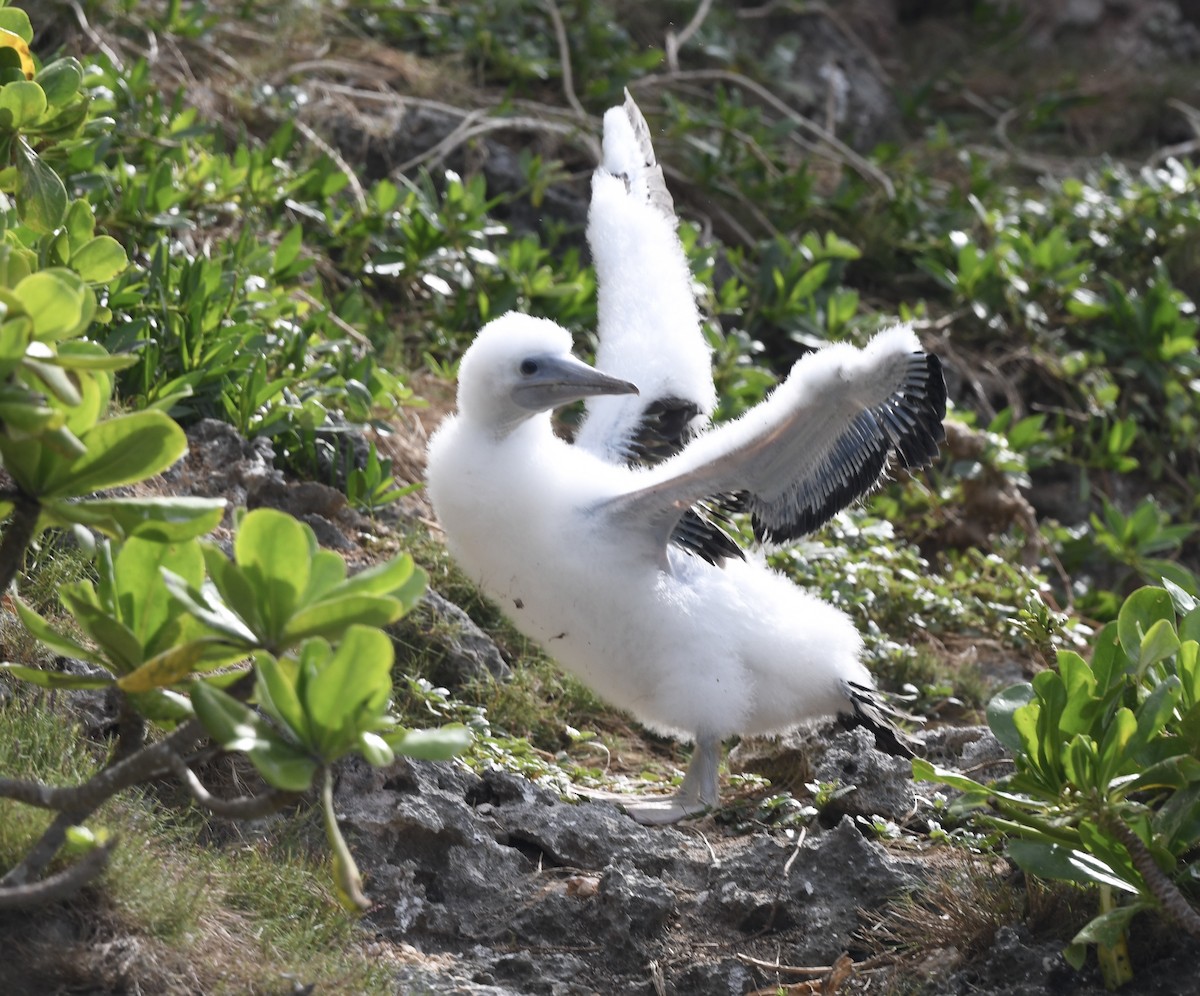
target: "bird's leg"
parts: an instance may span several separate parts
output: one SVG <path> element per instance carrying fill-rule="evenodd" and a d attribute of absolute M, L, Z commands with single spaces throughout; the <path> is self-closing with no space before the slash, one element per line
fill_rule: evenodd
<path fill-rule="evenodd" d="M 717 805 L 719 790 L 719 768 L 721 740 L 714 736 L 698 735 L 690 762 L 679 790 L 675 795 L 657 799 L 641 799 L 623 804 L 626 811 L 634 820 L 645 825 L 672 824 L 691 816 L 698 815 Z"/>
<path fill-rule="evenodd" d="M 719 790 L 719 767 L 721 743 L 717 737 L 701 736 L 697 738 L 691 759 L 677 797 L 682 801 L 701 803 L 705 809 L 717 806 Z"/>

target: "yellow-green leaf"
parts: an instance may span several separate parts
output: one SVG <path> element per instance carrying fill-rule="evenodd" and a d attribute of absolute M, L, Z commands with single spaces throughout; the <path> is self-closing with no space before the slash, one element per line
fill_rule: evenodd
<path fill-rule="evenodd" d="M 22 70 L 28 79 L 32 79 L 35 74 L 35 65 L 27 42 L 32 38 L 32 31 L 28 38 L 24 38 L 15 31 L 0 27 L 0 48 L 9 48 L 16 53 Z M 25 15 L 25 23 L 29 24 L 27 15 Z"/>

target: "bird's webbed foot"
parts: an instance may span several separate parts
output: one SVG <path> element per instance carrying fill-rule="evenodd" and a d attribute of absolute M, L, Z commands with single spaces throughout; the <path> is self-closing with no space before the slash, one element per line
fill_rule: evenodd
<path fill-rule="evenodd" d="M 702 815 L 713 807 L 698 800 L 694 800 L 678 795 L 655 797 L 637 797 L 636 803 L 632 798 L 619 803 L 628 815 L 637 822 L 645 826 L 664 825 L 671 825 L 688 818 Z"/>
<path fill-rule="evenodd" d="M 691 817 L 700 816 L 718 805 L 720 742 L 719 738 L 699 736 L 683 781 L 678 792 L 670 796 L 609 796 L 610 800 L 621 806 L 631 818 L 642 825 L 670 825 Z"/>

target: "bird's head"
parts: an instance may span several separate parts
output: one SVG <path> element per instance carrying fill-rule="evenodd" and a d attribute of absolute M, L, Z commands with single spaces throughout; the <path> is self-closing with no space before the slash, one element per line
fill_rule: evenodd
<path fill-rule="evenodd" d="M 504 434 L 535 414 L 595 395 L 638 394 L 634 384 L 603 374 L 572 355 L 570 333 L 552 321 L 512 312 L 490 322 L 480 331 L 460 362 L 458 382 L 458 409 L 464 418 L 494 427 L 497 434 Z"/>

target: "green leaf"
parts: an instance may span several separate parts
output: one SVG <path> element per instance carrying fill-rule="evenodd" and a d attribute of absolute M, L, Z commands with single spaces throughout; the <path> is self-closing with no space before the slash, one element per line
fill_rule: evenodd
<path fill-rule="evenodd" d="M 226 751 L 246 751 L 270 742 L 273 732 L 253 709 L 224 692 L 202 681 L 194 681 L 190 689 L 192 703 L 197 717 L 216 742 Z"/>
<path fill-rule="evenodd" d="M 371 724 L 386 708 L 392 691 L 391 668 L 394 661 L 394 649 L 389 637 L 379 629 L 357 625 L 349 628 L 333 655 L 303 689 L 302 698 L 313 736 L 325 761 L 334 761 L 337 752 L 345 749 L 361 727 Z"/>
<path fill-rule="evenodd" d="M 985 793 L 989 791 L 988 787 L 955 771 L 937 766 L 922 758 L 913 758 L 912 763 L 913 781 L 931 781 L 943 783 L 953 788 L 972 793 Z"/>
<path fill-rule="evenodd" d="M 335 642 L 350 626 L 357 625 L 381 627 L 393 622 L 402 615 L 402 604 L 392 598 L 359 595 L 340 598 L 325 599 L 306 609 L 301 610 L 291 617 L 279 638 L 284 645 L 293 646 L 305 639 L 320 636 Z"/>
<path fill-rule="evenodd" d="M 474 739 L 470 730 L 460 724 L 449 724 L 439 728 L 423 730 L 400 730 L 387 734 L 383 738 L 397 754 L 421 760 L 447 760 L 468 749 Z"/>
<path fill-rule="evenodd" d="M 1180 623 L 1178 633 L 1181 642 L 1192 641 L 1200 642 L 1200 606 L 1196 606 L 1188 611 Z"/>
<path fill-rule="evenodd" d="M 111 675 L 76 675 L 39 669 L 9 662 L 0 663 L 0 669 L 17 678 L 48 689 L 91 689 L 104 688 L 112 685 L 115 681 Z"/>
<path fill-rule="evenodd" d="M 1041 841 L 1016 839 L 1008 842 L 1007 853 L 1014 862 L 1025 871 L 1043 879 L 1075 882 L 1082 884 L 1104 884 L 1135 895 L 1139 892 L 1138 887 L 1120 877 L 1103 861 L 1085 852 L 1058 844 Z"/>
<path fill-rule="evenodd" d="M 191 700 L 178 692 L 168 689 L 157 689 L 143 693 L 125 693 L 135 710 L 153 722 L 169 726 L 188 720 L 194 716 Z"/>
<path fill-rule="evenodd" d="M 404 605 L 404 612 L 408 611 L 419 599 L 427 584 L 427 576 L 414 563 L 410 555 L 401 555 L 362 571 L 345 581 L 337 590 L 337 595 L 365 594 L 398 598 Z"/>
<path fill-rule="evenodd" d="M 1097 767 L 1097 752 L 1094 740 L 1085 734 L 1078 734 L 1061 750 L 1061 759 L 1068 781 L 1080 789 L 1086 789 L 1096 784 L 1095 774 Z"/>
<path fill-rule="evenodd" d="M 256 656 L 256 692 L 260 706 L 278 722 L 292 732 L 298 741 L 312 746 L 311 732 L 296 689 L 294 668 L 285 668 L 284 664 L 272 656 L 264 653 Z"/>
<path fill-rule="evenodd" d="M 95 283 L 106 283 L 114 278 L 128 266 L 128 260 L 124 249 L 115 239 L 105 234 L 92 239 L 70 255 L 70 266 L 84 280 Z"/>
<path fill-rule="evenodd" d="M 255 634 L 255 642 L 261 644 L 267 642 L 258 606 L 256 593 L 249 581 L 237 565 L 230 561 L 220 549 L 212 544 L 203 544 L 203 551 L 208 574 L 223 603 L 222 610 L 236 614 L 244 626 Z M 210 599 L 215 606 L 218 600 Z"/>
<path fill-rule="evenodd" d="M 1183 643 L 1176 655 L 1176 669 L 1184 691 L 1185 701 L 1191 704 L 1200 703 L 1200 645 L 1193 639 Z"/>
<path fill-rule="evenodd" d="M 1111 621 L 1103 626 L 1094 640 L 1091 668 L 1097 680 L 1097 690 L 1102 696 L 1122 679 L 1125 674 L 1133 671 L 1133 665 L 1121 646 L 1116 621 Z"/>
<path fill-rule="evenodd" d="M 313 556 L 310 562 L 310 573 L 308 585 L 301 596 L 301 604 L 308 605 L 325 596 L 345 580 L 346 566 L 344 559 L 333 551 L 319 550 Z"/>
<path fill-rule="evenodd" d="M 234 545 L 237 567 L 252 588 L 265 635 L 273 643 L 282 639 L 285 627 L 293 613 L 300 607 L 300 596 L 308 587 L 311 560 L 317 549 L 315 538 L 310 530 L 291 516 L 273 509 L 261 508 L 248 513 L 240 523 Z"/>
<path fill-rule="evenodd" d="M 35 75 L 34 80 L 42 87 L 47 103 L 51 106 L 65 105 L 78 91 L 83 79 L 83 71 L 81 63 L 75 57 L 64 57 L 47 64 Z"/>
<path fill-rule="evenodd" d="M 1067 735 L 1090 732 L 1093 724 L 1098 715 L 1101 703 L 1094 695 L 1097 683 L 1091 668 L 1076 652 L 1060 650 L 1057 655 L 1058 668 L 1067 692 L 1067 699 L 1059 719 L 1059 725 L 1062 732 Z"/>
<path fill-rule="evenodd" d="M 218 593 L 215 587 L 207 582 L 198 590 L 190 587 L 185 580 L 163 568 L 161 574 L 170 594 L 181 603 L 188 612 L 232 644 L 249 649 L 261 645 L 257 635 L 217 597 Z"/>
<path fill-rule="evenodd" d="M 20 281 L 12 291 L 34 323 L 34 338 L 40 341 L 50 342 L 70 336 L 79 328 L 84 316 L 84 296 L 85 286 L 76 274 L 60 267 L 37 271 Z"/>
<path fill-rule="evenodd" d="M 1143 637 L 1139 648 L 1138 661 L 1139 670 L 1143 670 L 1147 667 L 1172 655 L 1179 649 L 1180 642 L 1176 633 L 1173 620 L 1160 619 L 1153 623 Z"/>
<path fill-rule="evenodd" d="M 67 466 L 58 465 L 40 493 L 46 497 L 82 496 L 97 491 L 139 481 L 165 470 L 187 451 L 187 442 L 185 433 L 171 418 L 161 412 L 143 411 L 116 417 L 98 423 L 79 437 L 87 449 L 87 453 Z"/>
<path fill-rule="evenodd" d="M 129 672 L 142 663 L 143 655 L 140 642 L 129 628 L 103 608 L 85 598 L 86 592 L 79 584 L 60 589 L 60 599 L 91 639 L 97 643 L 103 652 L 107 665 L 122 674 Z"/>
<path fill-rule="evenodd" d="M 159 543 L 174 543 L 204 535 L 219 525 L 224 513 L 225 500 L 189 497 L 166 497 L 162 498 L 123 498 L 74 501 L 55 499 L 43 502 L 43 512 L 55 525 L 82 524 L 98 530 L 115 539 L 139 537 Z"/>
<path fill-rule="evenodd" d="M 301 225 L 296 224 L 288 231 L 280 241 L 276 249 L 273 264 L 273 270 L 277 273 L 287 268 L 298 256 L 302 244 L 303 232 Z"/>
<path fill-rule="evenodd" d="M 247 751 L 247 755 L 268 783 L 286 791 L 303 792 L 311 787 L 314 776 L 321 769 L 312 759 L 294 747 L 278 740 L 274 740 L 263 746 Z"/>
<path fill-rule="evenodd" d="M 1200 760 L 1185 754 L 1177 754 L 1149 766 L 1139 773 L 1136 779 L 1126 786 L 1127 791 L 1132 792 L 1168 788 L 1176 791 L 1191 786 L 1200 786 Z"/>
<path fill-rule="evenodd" d="M 163 631 L 184 613 L 180 603 L 172 597 L 159 571 L 165 567 L 192 587 L 198 587 L 204 579 L 204 562 L 197 541 L 174 544 L 161 543 L 134 537 L 122 544 L 114 562 L 115 592 L 122 620 L 131 628 L 148 654 L 156 654 L 168 648 L 179 636 L 178 626 L 170 626 L 171 631 L 163 635 Z"/>
<path fill-rule="evenodd" d="M 198 640 L 171 647 L 145 661 L 142 665 L 118 680 L 118 685 L 126 692 L 144 692 L 177 684 L 192 674 L 212 647 L 213 640 Z"/>
<path fill-rule="evenodd" d="M 68 657 L 73 657 L 99 664 L 105 663 L 103 657 L 56 630 L 43 618 L 18 597 L 13 596 L 12 601 L 23 624 L 33 636 L 52 650 Z"/>
<path fill-rule="evenodd" d="M 986 713 L 987 722 L 994 735 L 1014 753 L 1022 752 L 1024 748 L 1023 740 L 1016 727 L 1013 717 L 1015 711 L 1033 701 L 1034 693 L 1032 685 L 1027 682 L 1008 687 L 997 695 L 989 702 Z"/>
<path fill-rule="evenodd" d="M 45 164 L 29 146 L 22 137 L 18 137 L 15 145 L 17 170 L 20 183 L 16 200 L 18 215 L 22 222 L 39 234 L 46 234 L 54 230 L 61 222 L 67 208 L 68 197 L 64 184 L 55 171 Z"/>
<path fill-rule="evenodd" d="M 1093 918 L 1072 939 L 1072 945 L 1096 944 L 1106 947 L 1113 947 L 1123 938 L 1132 919 L 1138 913 L 1152 909 L 1153 905 L 1147 902 L 1138 902 L 1125 906 L 1121 906 Z"/>
<path fill-rule="evenodd" d="M 78 389 L 65 370 L 54 364 L 40 361 L 27 356 L 23 363 L 24 370 L 34 375 L 55 398 L 65 406 L 74 406 L 81 403 L 82 398 Z"/>
<path fill-rule="evenodd" d="M 1128 748 L 1135 753 L 1150 744 L 1152 740 L 1162 732 L 1168 720 L 1174 712 L 1182 691 L 1182 687 L 1178 677 L 1172 674 L 1156 685 L 1136 710 L 1137 728 L 1136 734 Z"/>
<path fill-rule="evenodd" d="M 244 751 L 270 785 L 289 791 L 305 791 L 319 767 L 309 756 L 279 738 L 278 734 L 253 710 L 222 691 L 202 682 L 195 682 L 191 690 L 193 706 L 197 716 L 217 742 L 227 751 Z"/>
<path fill-rule="evenodd" d="M 4 9 L 0 9 L 0 28 L 16 35 L 27 44 L 33 42 L 33 29 L 28 14 L 20 8 L 11 7 Z"/>
<path fill-rule="evenodd" d="M 1126 768 L 1132 760 L 1130 749 L 1130 744 L 1137 731 L 1137 720 L 1130 709 L 1122 706 L 1113 716 L 1100 744 L 1099 753 L 1100 768 L 1098 778 L 1102 787 L 1106 787 L 1116 775 Z"/>
<path fill-rule="evenodd" d="M 37 82 L 17 80 L 6 84 L 0 87 L 0 128 L 12 131 L 18 131 L 37 121 L 47 110 L 47 97 L 42 87 Z"/>
<path fill-rule="evenodd" d="M 1175 620 L 1174 608 L 1170 595 L 1164 588 L 1145 586 L 1132 593 L 1121 606 L 1117 621 L 1118 635 L 1122 649 L 1132 662 L 1140 662 L 1140 652 L 1143 638 L 1157 621 L 1168 620 L 1173 624 Z"/>

